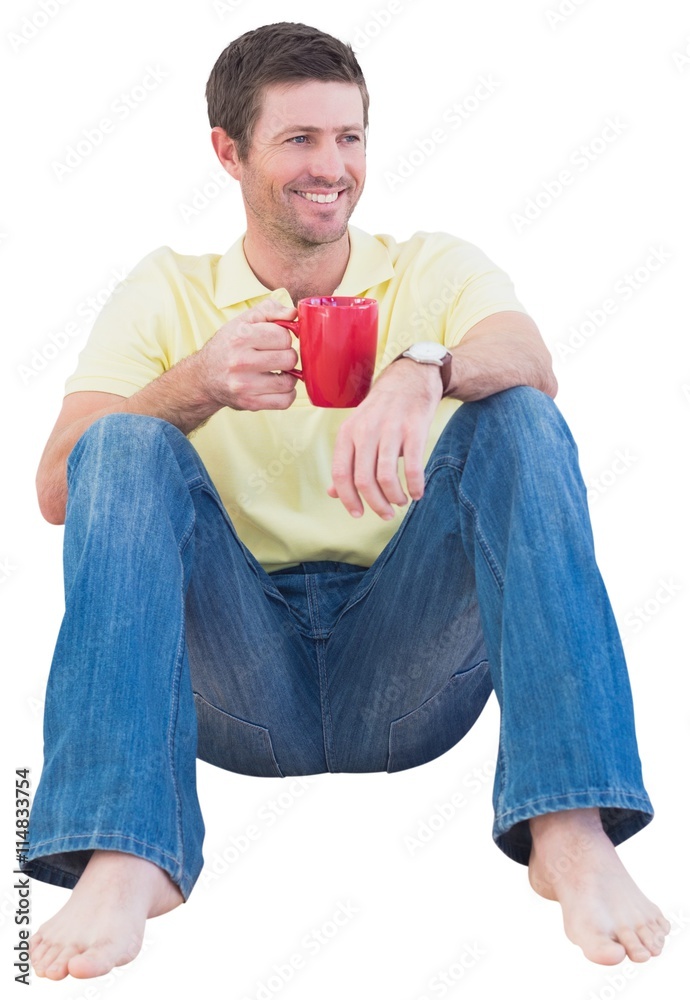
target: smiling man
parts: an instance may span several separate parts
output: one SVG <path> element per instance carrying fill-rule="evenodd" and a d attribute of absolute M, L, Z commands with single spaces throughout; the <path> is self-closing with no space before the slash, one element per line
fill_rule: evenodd
<path fill-rule="evenodd" d="M 348 224 L 363 189 L 369 93 L 350 47 L 304 24 L 275 24 L 242 35 L 221 54 L 207 84 L 212 143 L 220 161 L 242 188 L 247 228 L 224 255 L 184 256 L 164 247 L 145 257 L 105 307 L 67 385 L 63 407 L 42 456 L 37 481 L 42 514 L 65 527 L 65 610 L 46 693 L 45 763 L 31 815 L 27 873 L 73 891 L 65 905 L 30 941 L 36 973 L 54 979 L 97 976 L 134 958 L 141 946 L 145 921 L 186 901 L 202 868 L 203 825 L 195 784 L 196 757 L 230 771 L 263 777 L 404 770 L 433 760 L 461 741 L 495 690 L 501 709 L 493 837 L 500 850 L 527 868 L 533 889 L 561 905 L 566 933 L 594 963 L 644 962 L 660 952 L 670 925 L 623 868 L 614 848 L 653 818 L 637 752 L 630 688 L 619 634 L 596 562 L 577 450 L 558 408 L 550 355 L 506 275 L 475 246 L 445 233 L 417 233 L 404 243 Z M 350 411 L 315 407 L 293 375 L 298 346 L 276 320 L 291 320 L 300 297 L 336 295 L 376 298 L 380 321 L 375 381 L 365 401 Z"/>

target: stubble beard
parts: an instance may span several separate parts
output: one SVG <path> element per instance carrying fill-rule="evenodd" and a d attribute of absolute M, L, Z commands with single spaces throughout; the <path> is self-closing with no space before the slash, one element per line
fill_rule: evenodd
<path fill-rule="evenodd" d="M 356 201 L 350 205 L 342 223 L 336 230 L 324 231 L 318 225 L 310 226 L 300 219 L 297 211 L 292 211 L 289 205 L 285 205 L 285 210 L 272 217 L 268 212 L 257 210 L 245 193 L 245 199 L 247 206 L 266 239 L 286 250 L 309 255 L 316 252 L 322 246 L 338 242 L 347 232 L 350 218 L 362 193 L 363 188 L 358 192 Z M 353 189 L 347 188 L 345 197 Z"/>

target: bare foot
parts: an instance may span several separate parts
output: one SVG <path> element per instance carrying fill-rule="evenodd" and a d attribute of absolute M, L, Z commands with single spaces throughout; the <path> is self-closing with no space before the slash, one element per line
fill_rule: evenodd
<path fill-rule="evenodd" d="M 166 872 L 151 862 L 131 854 L 108 851 L 95 851 L 67 901 L 56 915 L 41 926 L 29 941 L 30 958 L 36 975 L 55 980 L 64 979 L 68 974 L 76 978 L 90 978 L 104 975 L 114 967 L 126 964 L 136 957 L 141 948 L 146 919 L 168 912 L 184 901 L 182 894 Z"/>
<path fill-rule="evenodd" d="M 529 881 L 538 894 L 561 903 L 565 931 L 569 939 L 580 947 L 589 960 L 604 965 L 616 965 L 627 957 L 636 962 L 643 962 L 660 954 L 670 925 L 659 909 L 642 894 L 623 865 L 601 824 L 599 808 L 550 813 L 529 820 L 533 843 L 529 864 Z"/>

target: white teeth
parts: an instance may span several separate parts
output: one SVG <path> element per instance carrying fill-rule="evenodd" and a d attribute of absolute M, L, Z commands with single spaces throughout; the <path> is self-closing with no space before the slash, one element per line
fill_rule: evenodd
<path fill-rule="evenodd" d="M 329 195 L 319 194 L 315 194 L 308 192 L 297 192 L 303 197 L 311 201 L 321 203 L 330 203 L 335 201 L 338 196 L 338 192 Z"/>

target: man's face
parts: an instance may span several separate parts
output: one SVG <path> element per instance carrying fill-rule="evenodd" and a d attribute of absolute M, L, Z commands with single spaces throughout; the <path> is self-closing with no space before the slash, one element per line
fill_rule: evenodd
<path fill-rule="evenodd" d="M 287 239 L 303 247 L 335 242 L 346 233 L 348 221 L 363 191 L 365 176 L 365 143 L 362 100 L 358 85 L 340 82 L 307 81 L 298 84 L 274 85 L 265 89 L 261 114 L 256 124 L 248 157 L 241 163 L 240 182 L 250 227 L 257 226 L 268 236 L 283 242 Z"/>

